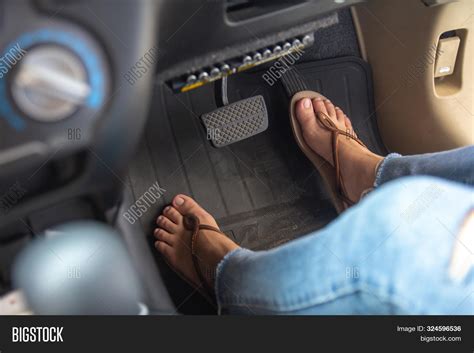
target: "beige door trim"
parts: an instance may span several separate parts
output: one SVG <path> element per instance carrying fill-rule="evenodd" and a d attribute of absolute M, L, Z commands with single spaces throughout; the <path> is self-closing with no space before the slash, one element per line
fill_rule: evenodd
<path fill-rule="evenodd" d="M 363 57 L 370 63 L 373 71 L 377 120 L 383 141 L 390 150 L 408 154 L 444 150 L 474 143 L 473 89 L 474 37 L 474 1 L 466 0 L 433 7 L 426 7 L 421 1 L 409 0 L 373 0 L 353 7 L 354 21 Z M 451 77 L 453 85 L 448 80 L 443 90 L 435 85 L 434 74 L 434 63 L 439 36 L 447 30 L 463 29 L 459 32 L 463 37 L 455 72 L 459 77 Z"/>

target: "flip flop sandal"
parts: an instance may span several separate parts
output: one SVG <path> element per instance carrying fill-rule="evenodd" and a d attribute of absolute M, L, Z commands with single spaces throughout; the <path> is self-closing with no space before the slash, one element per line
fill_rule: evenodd
<path fill-rule="evenodd" d="M 321 125 L 332 134 L 332 146 L 333 162 L 334 166 L 332 166 L 321 156 L 312 150 L 304 140 L 301 127 L 296 117 L 296 112 L 295 107 L 297 102 L 304 98 L 308 98 L 312 100 L 315 98 L 328 99 L 315 91 L 302 91 L 295 94 L 292 98 L 290 104 L 290 119 L 293 132 L 296 140 L 301 150 L 316 168 L 322 177 L 326 188 L 329 191 L 331 199 L 337 211 L 340 213 L 355 203 L 348 198 L 340 171 L 340 167 L 338 151 L 338 139 L 340 135 L 350 138 L 357 142 L 364 147 L 366 147 L 363 142 L 354 135 L 346 131 L 338 129 L 329 116 L 323 113 L 316 114 L 318 120 Z"/>
<path fill-rule="evenodd" d="M 186 229 L 192 231 L 191 244 L 191 253 L 194 266 L 199 278 L 200 282 L 198 285 L 197 290 L 209 301 L 214 305 L 216 302 L 214 288 L 208 285 L 208 279 L 213 283 L 216 277 L 215 268 L 205 268 L 203 269 L 196 251 L 196 246 L 199 236 L 201 230 L 210 230 L 225 235 L 225 234 L 215 227 L 207 225 L 201 224 L 199 218 L 194 215 L 185 215 L 183 218 L 183 224 Z"/>

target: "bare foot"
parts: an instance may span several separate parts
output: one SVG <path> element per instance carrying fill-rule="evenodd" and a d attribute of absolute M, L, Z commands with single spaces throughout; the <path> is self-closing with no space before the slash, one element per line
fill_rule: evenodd
<path fill-rule="evenodd" d="M 327 99 L 316 98 L 312 100 L 308 98 L 304 98 L 296 103 L 296 115 L 303 133 L 303 137 L 310 148 L 321 156 L 333 166 L 333 158 L 331 132 L 324 128 L 315 116 L 322 113 L 326 114 L 339 129 L 354 134 L 352 125 L 350 120 L 340 108 L 336 107 Z M 347 193 L 348 198 L 353 202 L 357 202 L 360 198 L 362 192 L 372 187 L 375 179 L 375 169 L 377 164 L 384 158 L 373 153 L 350 138 L 340 135 L 339 138 L 339 160 L 341 173 Z"/>
<path fill-rule="evenodd" d="M 201 286 L 200 279 L 196 271 L 191 252 L 191 244 L 192 232 L 184 227 L 183 220 L 184 215 L 194 215 L 198 217 L 201 224 L 212 226 L 218 228 L 215 219 L 191 198 L 184 195 L 177 195 L 173 200 L 171 205 L 165 208 L 162 215 L 158 217 L 156 222 L 159 227 L 154 230 L 154 235 L 157 240 L 155 244 L 156 249 L 161 253 L 169 264 L 179 273 L 197 287 Z M 196 247 L 196 251 L 200 268 L 203 274 L 214 274 L 217 265 L 227 253 L 239 247 L 238 245 L 224 235 L 213 231 L 201 229 Z M 214 276 L 205 276 L 207 281 L 207 285 L 213 288 Z"/>

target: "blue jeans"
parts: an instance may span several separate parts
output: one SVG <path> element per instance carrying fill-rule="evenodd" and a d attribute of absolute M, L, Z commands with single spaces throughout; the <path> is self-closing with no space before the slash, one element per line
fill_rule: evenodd
<path fill-rule="evenodd" d="M 266 251 L 235 250 L 225 256 L 218 266 L 215 288 L 220 313 L 243 314 L 474 314 L 474 275 L 471 261 L 461 276 L 451 273 L 454 249 L 466 253 L 472 262 L 472 242 L 458 239 L 460 228 L 474 205 L 474 146 L 446 152 L 406 157 L 395 154 L 388 155 L 378 168 L 374 190 L 353 207 L 344 212 L 333 222 L 326 227 L 282 246 Z"/>

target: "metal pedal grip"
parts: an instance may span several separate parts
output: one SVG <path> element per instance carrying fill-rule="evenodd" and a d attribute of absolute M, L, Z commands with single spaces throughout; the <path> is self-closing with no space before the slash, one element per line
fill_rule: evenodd
<path fill-rule="evenodd" d="M 207 137 L 215 147 L 223 147 L 228 145 L 255 135 L 268 129 L 268 115 L 267 110 L 263 96 L 259 95 L 236 102 L 217 109 L 201 116 L 202 121 L 206 129 Z"/>

